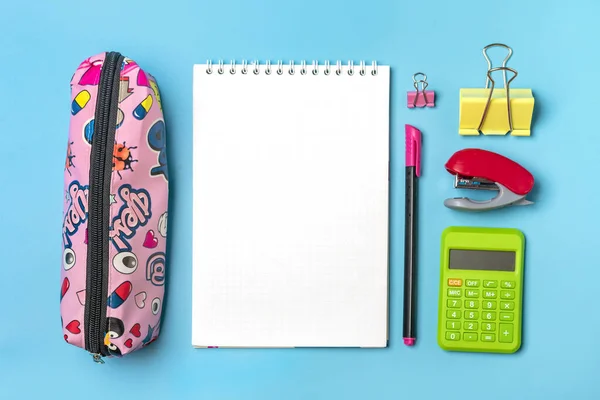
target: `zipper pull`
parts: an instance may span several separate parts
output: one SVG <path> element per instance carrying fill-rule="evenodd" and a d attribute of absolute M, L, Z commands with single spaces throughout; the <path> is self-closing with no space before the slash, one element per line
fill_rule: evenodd
<path fill-rule="evenodd" d="M 106 362 L 102 359 L 102 355 L 97 353 L 91 353 L 92 357 L 93 357 L 93 361 L 98 364 L 103 364 Z"/>

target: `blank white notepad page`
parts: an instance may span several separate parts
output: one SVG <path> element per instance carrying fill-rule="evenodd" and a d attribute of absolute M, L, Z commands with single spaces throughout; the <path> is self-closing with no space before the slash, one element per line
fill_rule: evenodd
<path fill-rule="evenodd" d="M 309 64 L 305 75 L 297 64 L 293 76 L 285 65 L 280 76 L 273 65 L 269 75 L 261 65 L 256 75 L 251 65 L 245 75 L 238 64 L 233 75 L 228 65 L 219 73 L 216 65 L 208 75 L 206 65 L 196 65 L 194 69 L 193 196 L 193 321 L 192 344 L 198 347 L 383 347 L 387 345 L 388 256 L 389 67 L 367 67 L 363 76 L 358 65 L 351 76 L 346 66 L 338 76 L 333 64 L 329 76 L 322 65 L 315 76 Z"/>

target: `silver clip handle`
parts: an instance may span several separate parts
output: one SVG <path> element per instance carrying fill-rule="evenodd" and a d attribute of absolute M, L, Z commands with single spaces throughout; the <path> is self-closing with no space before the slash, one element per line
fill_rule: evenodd
<path fill-rule="evenodd" d="M 512 115 L 510 101 L 509 87 L 511 82 L 516 78 L 518 74 L 516 70 L 508 67 L 498 67 L 488 70 L 487 74 L 488 78 L 491 82 L 491 86 L 486 104 L 478 128 L 478 130 L 480 133 L 491 104 L 492 96 L 495 86 L 495 82 L 492 77 L 492 72 L 503 70 L 505 75 L 507 70 L 515 74 L 505 83 L 506 94 L 507 108 L 509 127 L 509 132 L 513 131 Z"/>
<path fill-rule="evenodd" d="M 427 75 L 420 72 L 416 72 L 413 76 L 414 87 L 416 91 L 415 96 L 413 100 L 413 107 L 417 107 L 416 103 L 420 92 L 422 93 L 424 99 L 424 103 L 423 107 L 425 107 L 428 103 L 426 92 L 426 89 L 428 85 L 427 80 Z M 422 79 L 417 79 L 417 76 L 422 76 Z M 421 84 L 421 89 L 419 89 L 419 84 Z"/>
<path fill-rule="evenodd" d="M 502 63 L 502 68 L 506 68 L 508 60 L 511 58 L 513 52 L 512 48 L 504 44 L 500 43 L 494 43 L 488 45 L 483 48 L 483 54 L 487 62 L 488 66 L 488 72 L 492 67 L 492 63 L 487 53 L 490 48 L 497 47 L 501 47 L 507 49 L 507 54 Z M 486 83 L 485 88 L 489 88 L 490 80 L 488 75 L 486 78 Z M 507 79 L 506 72 L 503 73 L 504 84 L 506 87 L 507 83 Z"/>

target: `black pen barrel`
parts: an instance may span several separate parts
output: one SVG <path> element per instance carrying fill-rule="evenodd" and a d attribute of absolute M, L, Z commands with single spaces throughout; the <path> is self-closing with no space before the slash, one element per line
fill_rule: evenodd
<path fill-rule="evenodd" d="M 409 165 L 406 169 L 405 206 L 405 241 L 404 264 L 404 304 L 403 327 L 403 338 L 415 338 L 415 323 L 416 315 L 415 304 L 416 275 L 415 271 L 416 239 L 416 207 L 417 181 L 415 173 L 415 167 Z"/>

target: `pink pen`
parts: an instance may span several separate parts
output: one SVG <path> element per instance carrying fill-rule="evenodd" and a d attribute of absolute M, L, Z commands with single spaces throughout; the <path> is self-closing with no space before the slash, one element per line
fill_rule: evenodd
<path fill-rule="evenodd" d="M 415 327 L 416 312 L 415 308 L 416 266 L 416 262 L 415 257 L 417 249 L 416 241 L 417 193 L 417 179 L 421 174 L 420 166 L 421 160 L 421 132 L 416 128 L 407 124 L 405 127 L 406 151 L 406 168 L 405 175 L 406 179 L 405 194 L 405 247 L 404 270 L 404 303 L 403 326 L 403 334 L 404 344 L 408 346 L 413 346 L 416 340 Z"/>

